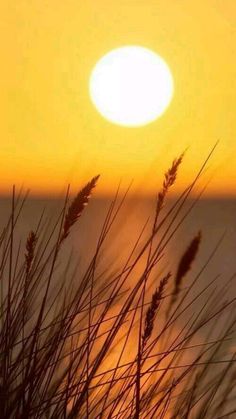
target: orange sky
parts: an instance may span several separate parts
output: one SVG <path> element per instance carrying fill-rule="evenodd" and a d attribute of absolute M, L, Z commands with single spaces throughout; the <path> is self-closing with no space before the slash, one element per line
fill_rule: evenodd
<path fill-rule="evenodd" d="M 215 142 L 220 138 L 220 143 L 212 161 L 209 176 L 214 172 L 214 178 L 208 189 L 209 194 L 236 195 L 236 148 L 235 143 L 236 121 L 235 115 L 236 105 L 236 0 L 98 0 L 70 0 L 66 1 L 56 0 L 16 0 L 1 3 L 0 49 L 1 53 L 0 80 L 0 94 L 1 163 L 0 167 L 1 191 L 5 193 L 13 183 L 31 188 L 34 193 L 59 193 L 70 180 L 75 188 L 94 174 L 102 173 L 99 191 L 103 193 L 113 191 L 121 177 L 126 185 L 134 178 L 134 189 L 147 194 L 159 185 L 162 173 L 174 157 L 189 147 L 178 185 L 181 189 L 195 172 Z M 99 58 L 111 49 L 128 44 L 142 45 L 154 50 L 166 60 L 173 74 L 175 85 L 175 91 L 173 101 L 163 116 L 152 124 L 139 128 L 126 128 L 109 123 L 99 115 L 89 99 L 88 82 L 91 70 Z"/>

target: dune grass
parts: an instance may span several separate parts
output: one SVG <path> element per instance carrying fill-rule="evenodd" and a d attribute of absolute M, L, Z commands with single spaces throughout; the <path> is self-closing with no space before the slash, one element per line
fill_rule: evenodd
<path fill-rule="evenodd" d="M 222 281 L 220 277 L 211 277 L 202 285 L 201 278 L 220 245 L 222 238 L 212 248 L 211 255 L 200 255 L 203 232 L 189 238 L 189 246 L 182 250 L 182 256 L 174 271 L 159 269 L 160 261 L 166 258 L 165 250 L 193 208 L 188 206 L 188 198 L 202 173 L 208 159 L 189 186 L 176 200 L 168 210 L 164 211 L 166 199 L 170 188 L 174 185 L 184 156 L 179 156 L 165 174 L 161 191 L 157 194 L 156 207 L 141 232 L 137 231 L 132 250 L 127 255 L 125 263 L 117 269 L 108 268 L 101 271 L 100 266 L 106 255 L 106 246 L 111 239 L 110 234 L 126 196 L 115 195 L 106 214 L 95 251 L 85 271 L 69 270 L 71 259 L 64 261 L 64 270 L 58 268 L 74 226 L 78 223 L 100 177 L 94 177 L 71 201 L 68 188 L 64 204 L 51 227 L 45 222 L 42 215 L 35 230 L 30 231 L 25 243 L 16 243 L 15 233 L 26 197 L 17 196 L 13 187 L 11 214 L 0 236 L 1 321 L 0 326 L 0 415 L 2 419 L 55 418 L 140 419 L 163 418 L 219 418 L 236 416 L 236 409 L 234 385 L 236 376 L 235 353 L 231 349 L 235 343 L 235 293 L 226 294 L 231 286 L 233 277 Z M 202 258 L 200 271 L 192 275 L 191 268 L 198 257 Z"/>

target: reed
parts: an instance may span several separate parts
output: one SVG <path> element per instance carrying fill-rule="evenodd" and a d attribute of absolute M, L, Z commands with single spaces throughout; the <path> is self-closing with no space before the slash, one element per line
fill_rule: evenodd
<path fill-rule="evenodd" d="M 83 212 L 84 208 L 88 203 L 93 189 L 94 189 L 99 178 L 99 175 L 97 175 L 81 189 L 72 202 L 69 207 L 67 212 L 65 216 L 62 235 L 60 240 L 61 242 L 65 240 L 65 239 L 69 234 L 70 230 L 79 218 Z"/>
<path fill-rule="evenodd" d="M 156 317 L 159 306 L 163 297 L 163 293 L 166 286 L 171 275 L 169 272 L 160 282 L 159 288 L 153 293 L 152 297 L 151 302 L 147 310 L 145 318 L 144 332 L 142 337 L 143 341 L 142 346 L 144 349 L 147 343 L 147 342 L 151 336 L 153 330 L 155 317 Z"/>
<path fill-rule="evenodd" d="M 179 262 L 175 279 L 175 288 L 174 292 L 176 295 L 179 291 L 181 283 L 183 279 L 186 275 L 189 272 L 198 252 L 201 239 L 201 232 L 199 232 L 192 240 L 188 247 L 181 258 L 180 262 Z"/>
<path fill-rule="evenodd" d="M 157 196 L 154 219 L 148 231 L 146 224 L 137 234 L 124 260 L 115 268 L 107 264 L 109 247 L 114 237 L 122 240 L 122 236 L 111 234 L 123 205 L 126 197 L 117 192 L 106 214 L 96 246 L 88 248 L 91 256 L 83 271 L 67 251 L 67 246 L 71 246 L 70 237 L 72 230 L 80 219 L 99 178 L 95 177 L 88 182 L 69 203 L 69 189 L 64 203 L 51 223 L 43 212 L 36 226 L 32 226 L 27 239 L 18 241 L 17 231 L 25 199 L 16 195 L 13 188 L 11 212 L 0 234 L 0 279 L 1 283 L 0 342 L 0 415 L 2 419 L 64 418 L 115 419 L 138 418 L 143 419 L 168 418 L 193 419 L 234 417 L 236 411 L 235 394 L 235 332 L 236 321 L 235 306 L 234 277 L 224 281 L 218 276 L 212 277 L 207 272 L 208 263 L 213 260 L 221 242 L 212 245 L 212 251 L 206 260 L 198 257 L 199 270 L 191 269 L 197 257 L 202 235 L 198 233 L 183 252 L 174 277 L 169 274 L 168 245 L 176 240 L 174 236 L 194 207 L 186 208 L 188 196 L 202 173 L 203 167 L 184 192 L 166 209 L 165 204 L 169 189 L 174 185 L 183 156 L 181 155 L 166 172 L 161 189 Z"/>

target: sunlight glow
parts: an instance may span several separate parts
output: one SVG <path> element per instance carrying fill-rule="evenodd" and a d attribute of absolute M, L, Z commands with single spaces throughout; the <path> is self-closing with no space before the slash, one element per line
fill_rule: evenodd
<path fill-rule="evenodd" d="M 92 101 L 97 109 L 105 118 L 114 123 L 126 126 L 140 126 L 148 124 L 163 114 L 170 102 L 173 95 L 173 79 L 170 71 L 164 60 L 158 55 L 152 51 L 146 48 L 137 46 L 126 46 L 113 50 L 101 58 L 97 63 L 91 74 L 90 83 L 90 94 Z"/>

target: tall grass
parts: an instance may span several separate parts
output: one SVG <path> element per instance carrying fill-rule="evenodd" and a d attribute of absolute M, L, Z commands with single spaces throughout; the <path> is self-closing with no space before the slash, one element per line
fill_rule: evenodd
<path fill-rule="evenodd" d="M 220 245 L 221 240 L 212 246 L 211 255 L 201 255 L 201 232 L 189 238 L 189 246 L 182 250 L 182 256 L 173 272 L 169 271 L 166 249 L 170 242 L 175 242 L 175 235 L 191 211 L 188 198 L 202 173 L 207 161 L 203 165 L 196 177 L 170 208 L 165 210 L 165 203 L 169 188 L 174 185 L 183 156 L 179 157 L 166 172 L 161 190 L 157 195 L 156 206 L 150 220 L 137 235 L 124 263 L 117 269 L 101 269 L 101 261 L 106 259 L 106 246 L 111 239 L 111 232 L 125 198 L 116 193 L 105 216 L 97 245 L 85 271 L 71 270 L 71 259 L 65 260 L 65 248 L 75 224 L 79 224 L 79 220 L 100 178 L 94 177 L 71 201 L 68 189 L 63 206 L 56 216 L 53 226 L 48 225 L 43 213 L 35 228 L 30 231 L 24 243 L 16 241 L 16 230 L 26 197 L 17 196 L 13 187 L 11 212 L 0 237 L 1 322 L 0 327 L 0 415 L 2 419 L 53 418 L 95 418 L 99 419 L 146 418 L 219 418 L 236 416 L 235 389 L 235 353 L 231 350 L 235 337 L 234 332 L 236 320 L 234 293 L 230 298 L 225 295 L 232 284 L 232 277 L 222 283 L 220 277 L 213 277 L 202 283 L 201 278 Z M 191 269 L 196 258 L 202 258 L 200 271 L 193 275 Z M 161 267 L 161 260 L 165 260 L 165 268 Z M 64 263 L 64 271 L 57 266 Z"/>

